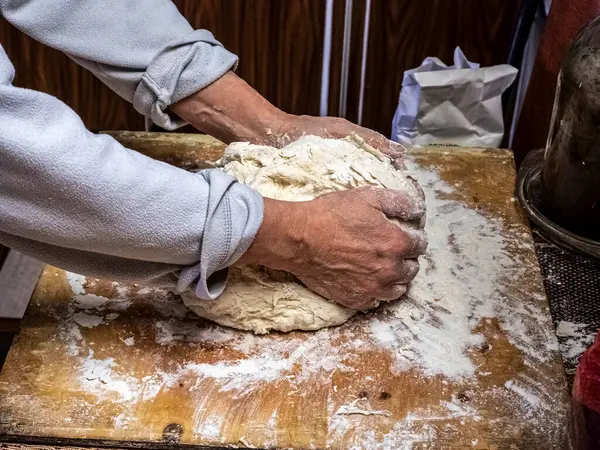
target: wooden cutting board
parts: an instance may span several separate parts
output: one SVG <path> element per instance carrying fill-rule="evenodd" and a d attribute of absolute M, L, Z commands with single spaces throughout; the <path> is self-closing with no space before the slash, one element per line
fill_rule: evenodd
<path fill-rule="evenodd" d="M 511 449 L 560 449 L 564 436 L 569 395 L 528 224 L 512 196 L 515 173 L 510 151 L 439 147 L 411 151 L 409 164 L 428 194 L 429 256 L 424 260 L 419 282 L 404 301 L 355 318 L 342 326 L 313 333 L 272 334 L 260 337 L 211 324 L 192 316 L 176 296 L 167 292 L 87 278 L 47 266 L 34 293 L 21 330 L 0 377 L 0 441 L 158 447 L 168 444 L 270 448 Z M 119 133 L 115 136 L 130 147 L 157 158 L 192 169 L 210 166 L 225 146 L 205 136 Z"/>

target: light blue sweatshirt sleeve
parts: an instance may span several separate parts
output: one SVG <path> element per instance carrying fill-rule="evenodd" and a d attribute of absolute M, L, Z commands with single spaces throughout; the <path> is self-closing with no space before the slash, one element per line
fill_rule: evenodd
<path fill-rule="evenodd" d="M 223 291 L 225 279 L 223 269 L 235 262 L 250 246 L 262 221 L 263 200 L 260 195 L 217 169 L 194 174 L 154 160 L 127 149 L 110 137 L 89 132 L 75 113 L 56 98 L 45 94 L 12 86 L 14 68 L 0 45 L 0 243 L 47 262 L 75 272 L 130 281 L 145 281 L 160 285 L 177 284 L 179 290 L 193 289 L 200 298 L 214 299 Z"/>
<path fill-rule="evenodd" d="M 136 110 L 164 129 L 174 129 L 185 124 L 182 120 L 168 112 L 168 106 L 196 92 L 215 81 L 237 64 L 237 57 L 228 51 L 207 30 L 194 30 L 170 0 L 0 0 L 0 15 L 34 39 L 65 53 L 79 64 L 88 69 L 118 94 L 133 104 Z"/>

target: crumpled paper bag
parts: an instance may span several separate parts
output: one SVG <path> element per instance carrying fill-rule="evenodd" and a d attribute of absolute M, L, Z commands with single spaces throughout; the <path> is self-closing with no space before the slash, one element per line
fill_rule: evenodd
<path fill-rule="evenodd" d="M 515 79 L 518 71 L 510 65 L 500 65 L 481 68 L 478 63 L 469 62 L 458 46 L 454 53 L 454 65 L 449 67 L 436 57 L 427 57 L 420 67 L 405 71 L 397 109 L 393 120 L 392 133 L 392 140 L 408 146 L 437 144 L 456 145 L 475 147 L 498 147 L 502 141 L 504 130 L 501 95 Z"/>

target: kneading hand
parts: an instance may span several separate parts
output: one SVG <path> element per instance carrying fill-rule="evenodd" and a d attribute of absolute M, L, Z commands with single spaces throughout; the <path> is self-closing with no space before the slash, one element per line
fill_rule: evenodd
<path fill-rule="evenodd" d="M 328 117 L 299 116 L 285 113 L 274 106 L 233 73 L 229 72 L 207 87 L 170 106 L 170 110 L 197 128 L 227 143 L 241 141 L 282 147 L 306 134 L 316 135 L 325 138 L 343 138 L 353 133 L 363 138 L 367 143 L 381 151 L 397 162 L 397 166 L 402 167 L 402 156 L 405 149 L 399 144 L 391 141 L 381 134 L 354 124 L 342 118 Z"/>
<path fill-rule="evenodd" d="M 284 202 L 265 199 L 265 214 L 263 223 L 251 247 L 238 263 L 245 264 L 258 264 L 292 273 L 310 289 L 319 294 L 342 305 L 356 309 L 365 309 L 375 306 L 378 300 L 390 300 L 400 297 L 406 290 L 405 285 L 415 277 L 419 269 L 417 257 L 426 251 L 426 240 L 423 232 L 392 222 L 388 218 L 397 219 L 404 222 L 417 221 L 424 213 L 424 204 L 419 200 L 414 200 L 402 192 L 368 187 L 327 194 L 308 202 Z"/>
<path fill-rule="evenodd" d="M 331 117 L 297 116 L 289 115 L 279 122 L 276 133 L 279 138 L 278 144 L 281 146 L 293 141 L 305 134 L 310 136 L 310 134 L 326 138 L 343 138 L 354 133 L 364 139 L 366 143 L 379 150 L 394 160 L 401 160 L 405 150 L 403 146 L 388 139 L 380 133 L 360 126 L 341 118 Z"/>

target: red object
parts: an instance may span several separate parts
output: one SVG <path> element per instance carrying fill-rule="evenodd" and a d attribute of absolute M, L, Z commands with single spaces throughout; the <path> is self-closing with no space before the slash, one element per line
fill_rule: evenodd
<path fill-rule="evenodd" d="M 595 450 L 600 449 L 600 332 L 596 337 L 595 342 L 581 357 L 573 387 L 572 404 L 569 432 L 570 448 L 574 450 Z"/>

